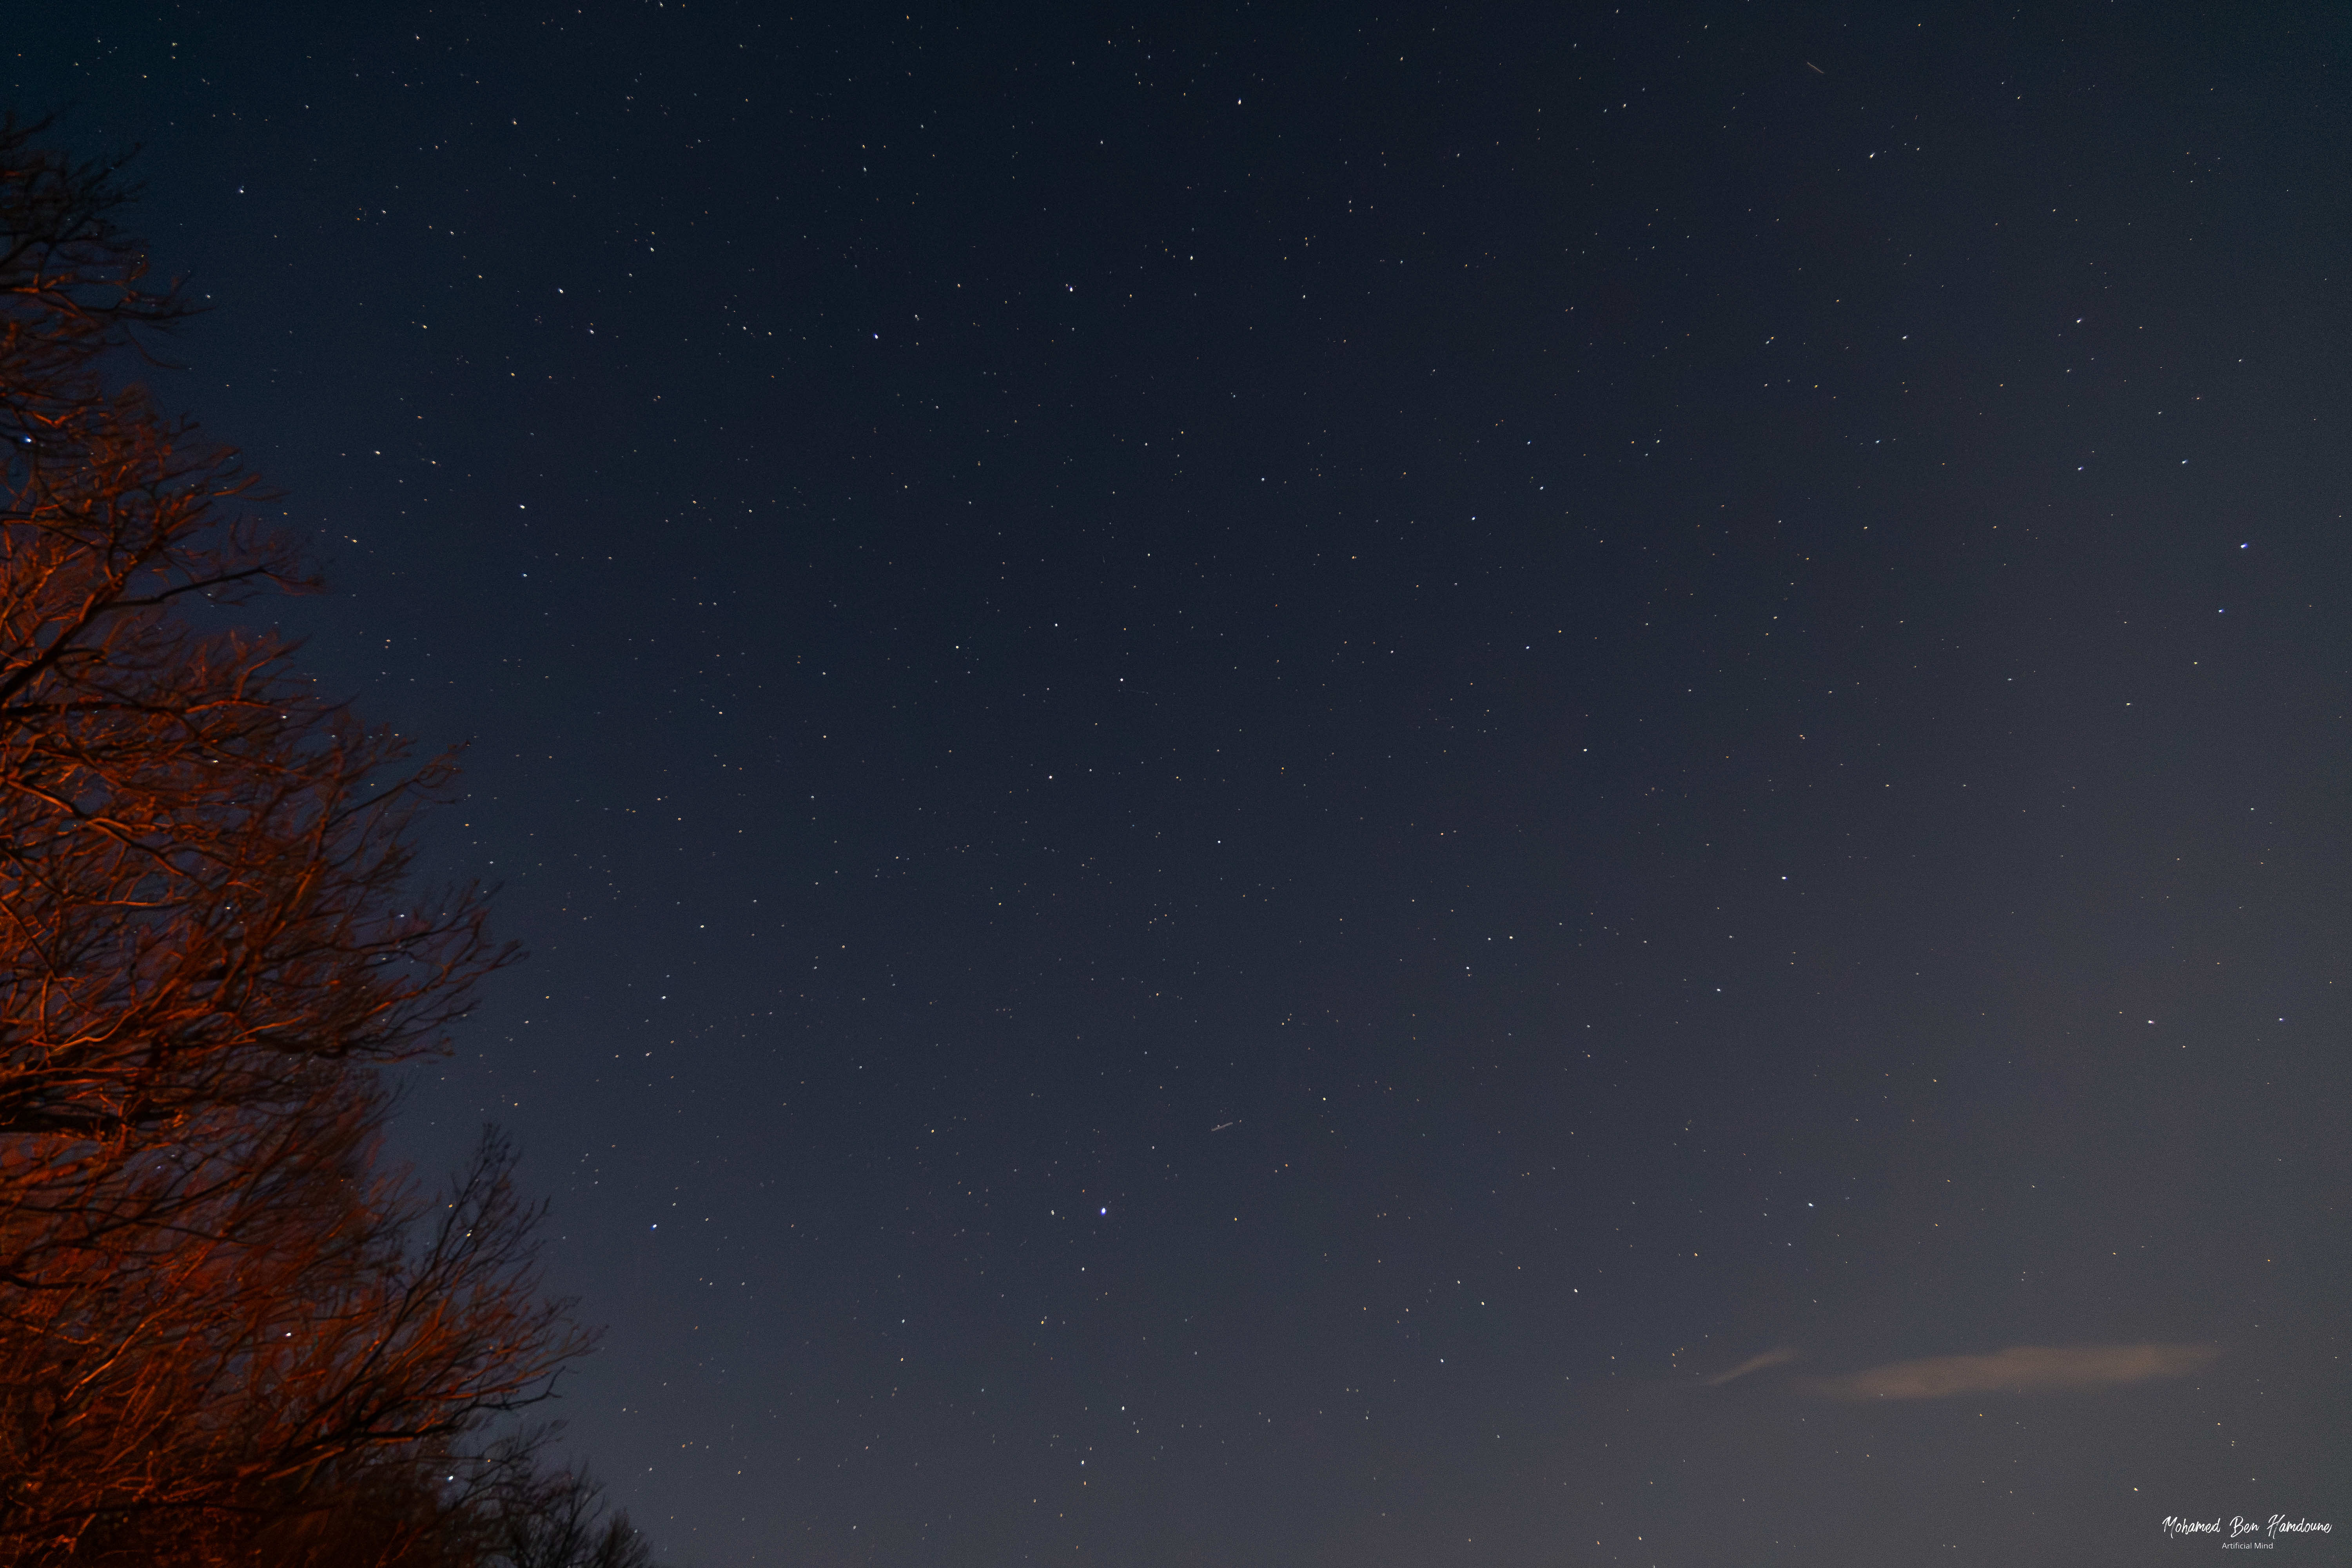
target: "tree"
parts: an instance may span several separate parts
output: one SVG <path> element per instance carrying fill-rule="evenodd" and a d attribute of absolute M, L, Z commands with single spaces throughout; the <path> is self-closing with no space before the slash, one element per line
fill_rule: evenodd
<path fill-rule="evenodd" d="M 259 591 L 315 588 L 293 542 L 254 513 L 267 498 L 231 450 L 201 443 L 192 422 L 164 417 L 142 386 L 109 384 L 102 373 L 142 351 L 137 330 L 168 327 L 192 312 L 179 286 L 149 287 L 145 254 L 108 216 L 127 197 L 109 163 L 76 163 L 32 146 L 34 127 L 0 124 L 0 435 L 6 442 L 0 505 L 0 868 L 9 963 L 0 974 L 0 1131 L 152 1138 L 207 1107 L 274 1104 L 320 1062 L 383 1062 L 431 1048 L 468 1004 L 475 982 L 511 954 L 489 942 L 478 888 L 419 897 L 408 887 L 412 818 L 453 776 L 453 756 L 400 773 L 408 748 L 386 731 L 361 729 L 290 668 L 295 647 L 265 634 L 206 632 L 173 611 L 184 604 L 237 605 Z"/>
<path fill-rule="evenodd" d="M 544 1473 L 536 1463 L 538 1448 L 548 1432 L 522 1436 L 493 1449 L 488 1457 L 475 1516 L 488 1559 L 499 1568 L 654 1568 L 650 1551 L 629 1524 L 625 1512 L 606 1513 L 601 1504 L 603 1486 L 583 1470 Z"/>
<path fill-rule="evenodd" d="M 539 1211 L 514 1194 L 509 1151 L 493 1133 L 448 1194 L 431 1197 L 383 1167 L 382 1065 L 439 1050 L 483 978 L 515 955 L 487 935 L 482 889 L 415 886 L 412 825 L 454 777 L 451 755 L 413 765 L 404 742 L 358 723 L 295 670 L 296 646 L 268 634 L 216 629 L 198 617 L 260 594 L 315 588 L 296 543 L 260 515 L 270 498 L 239 462 L 124 375 L 192 306 L 179 284 L 152 285 L 143 246 L 116 226 L 121 161 L 77 162 L 40 145 L 47 123 L 0 120 L 0 1559 L 26 1562 L 485 1562 L 491 1523 L 515 1514 L 515 1463 L 463 1457 L 484 1421 L 547 1395 L 556 1370 L 589 1346 L 562 1303 L 541 1300 L 531 1258 Z M 506 1475 L 498 1487 L 450 1489 L 459 1473 Z"/>

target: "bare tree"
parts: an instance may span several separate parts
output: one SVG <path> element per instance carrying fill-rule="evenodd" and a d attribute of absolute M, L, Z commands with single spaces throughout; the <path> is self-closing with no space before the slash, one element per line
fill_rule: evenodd
<path fill-rule="evenodd" d="M 255 514 L 264 496 L 231 450 L 202 443 L 191 423 L 164 417 L 143 388 L 106 379 L 142 351 L 136 334 L 190 313 L 179 286 L 150 287 L 144 251 L 109 217 L 124 197 L 110 163 L 77 163 L 33 145 L 38 129 L 0 121 L 0 1131 L 149 1137 L 203 1107 L 269 1101 L 301 1084 L 305 1061 L 385 1061 L 433 1047 L 470 1001 L 474 983 L 509 955 L 486 937 L 478 889 L 415 889 L 406 831 L 416 809 L 447 784 L 452 757 L 401 772 L 406 746 L 385 731 L 362 729 L 291 668 L 292 646 L 265 634 L 207 631 L 174 611 L 188 604 L 233 605 L 259 591 L 313 588 L 293 543 Z"/>
<path fill-rule="evenodd" d="M 117 226 L 120 162 L 76 162 L 40 145 L 47 123 L 0 120 L 0 1556 L 13 1562 L 436 1563 L 487 1561 L 488 1520 L 521 1517 L 450 1490 L 470 1433 L 539 1397 L 587 1341 L 539 1290 L 531 1257 L 538 1211 L 513 1193 L 509 1149 L 492 1134 L 447 1194 L 426 1197 L 380 1158 L 388 1103 L 373 1069 L 440 1047 L 482 978 L 514 955 L 486 934 L 480 889 L 415 887 L 411 823 L 453 777 L 450 756 L 413 766 L 399 738 L 360 726 L 293 668 L 294 646 L 268 634 L 215 629 L 198 616 L 263 593 L 314 588 L 295 543 L 264 521 L 257 479 L 125 375 L 191 307 L 178 284 L 151 285 L 143 247 Z"/>
<path fill-rule="evenodd" d="M 468 1501 L 469 1538 L 483 1568 L 655 1568 L 650 1549 L 630 1524 L 625 1511 L 607 1511 L 603 1503 L 604 1486 L 584 1468 L 549 1468 L 541 1463 L 543 1449 L 555 1429 L 543 1428 L 504 1440 L 488 1452 Z"/>
<path fill-rule="evenodd" d="M 36 1255 L 0 1315 L 1 1544 L 64 1561 L 219 1562 L 259 1531 L 348 1515 L 355 1502 L 406 1495 L 413 1532 L 446 1535 L 438 1492 L 400 1479 L 436 1467 L 488 1416 L 534 1403 L 563 1363 L 589 1348 L 561 1303 L 541 1298 L 530 1255 L 538 1213 L 515 1194 L 507 1148 L 492 1138 L 446 1193 L 426 1195 L 383 1172 L 374 1155 L 382 1101 L 349 1084 L 298 1110 L 215 1129 L 204 1144 L 151 1151 L 92 1176 L 85 1163 L 57 1161 L 61 1181 L 42 1170 L 57 1134 L 11 1151 L 0 1176 L 17 1203 L 0 1217 L 0 1245 Z"/>

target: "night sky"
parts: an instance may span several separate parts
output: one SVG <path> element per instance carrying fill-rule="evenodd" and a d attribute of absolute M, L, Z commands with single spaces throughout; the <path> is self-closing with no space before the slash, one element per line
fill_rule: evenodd
<path fill-rule="evenodd" d="M 408 1090 L 399 1154 L 441 1170 L 495 1118 L 552 1205 L 551 1279 L 607 1338 L 562 1384 L 566 1436 L 674 1564 L 2148 1563 L 2217 1552 L 2164 1518 L 2329 1521 L 2274 1560 L 2351 1561 L 2351 677 L 2352 12 L 2340 5 L 1462 7 L 834 8 L 605 0 L 581 7 L 93 4 L 11 16 L 9 98 L 80 153 L 143 142 L 138 227 L 211 304 L 155 384 L 279 485 L 336 591 L 281 607 L 325 687 L 428 745 L 469 742 L 465 798 L 428 829 L 434 871 L 502 882 L 498 926 L 531 950 Z"/>

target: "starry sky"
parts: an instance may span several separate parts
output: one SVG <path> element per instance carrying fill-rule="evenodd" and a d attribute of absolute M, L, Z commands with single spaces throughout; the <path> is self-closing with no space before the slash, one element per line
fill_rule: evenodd
<path fill-rule="evenodd" d="M 552 1205 L 551 1279 L 607 1337 L 562 1385 L 566 1437 L 677 1565 L 2147 1563 L 2218 1550 L 2161 1521 L 2285 1515 L 2336 1527 L 2277 1541 L 2278 1559 L 2347 1560 L 2348 665 L 2352 16 L 2336 5 L 1507 6 L 788 7 L 723 1 L 327 6 L 108 2 L 13 18 L 9 97 L 82 152 L 143 143 L 138 226 L 211 303 L 156 384 L 280 485 L 337 592 L 277 607 L 322 682 L 425 744 L 470 743 L 465 797 L 428 829 L 433 869 L 500 882 L 499 927 L 531 950 L 407 1093 L 402 1156 L 445 1167 L 495 1118 Z"/>

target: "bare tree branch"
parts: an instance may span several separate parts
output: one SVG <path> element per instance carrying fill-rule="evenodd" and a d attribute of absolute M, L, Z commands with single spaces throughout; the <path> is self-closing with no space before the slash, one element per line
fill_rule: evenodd
<path fill-rule="evenodd" d="M 557 1372 L 592 1342 L 540 1288 L 534 1238 L 543 1213 L 514 1191 L 511 1148 L 492 1131 L 446 1192 L 428 1194 L 383 1164 L 382 1065 L 439 1050 L 483 978 L 515 956 L 488 934 L 482 889 L 415 885 L 413 822 L 451 788 L 454 755 L 417 762 L 399 737 L 360 724 L 294 668 L 295 647 L 267 634 L 199 629 L 183 608 L 316 586 L 293 542 L 265 522 L 258 479 L 114 371 L 152 359 L 139 337 L 190 313 L 179 285 L 150 286 L 144 247 L 115 226 L 121 161 L 77 162 L 36 145 L 47 125 L 0 118 L 0 1559 L 21 1563 L 641 1563 L 625 1522 L 589 1533 L 593 1485 L 534 1471 L 512 1447 L 464 1458 L 484 1423 L 550 1396 Z"/>

